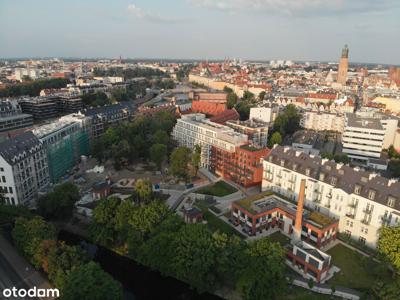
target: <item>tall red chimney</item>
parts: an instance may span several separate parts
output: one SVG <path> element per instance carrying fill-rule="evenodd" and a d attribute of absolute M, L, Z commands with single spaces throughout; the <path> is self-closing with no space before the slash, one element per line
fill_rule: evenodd
<path fill-rule="evenodd" d="M 299 194 L 298 199 L 297 207 L 295 224 L 295 228 L 294 233 L 295 231 L 295 236 L 298 240 L 301 239 L 302 221 L 303 211 L 304 201 L 305 195 L 306 181 L 307 180 L 303 179 L 301 181 Z"/>

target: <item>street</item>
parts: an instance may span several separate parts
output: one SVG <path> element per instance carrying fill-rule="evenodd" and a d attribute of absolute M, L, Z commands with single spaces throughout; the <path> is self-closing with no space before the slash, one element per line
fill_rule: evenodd
<path fill-rule="evenodd" d="M 0 299 L 22 299 L 13 297 L 7 298 L 3 297 L 3 290 L 6 289 L 14 287 L 19 288 L 28 289 L 28 287 L 25 283 L 16 272 L 7 260 L 2 254 L 0 251 Z M 31 299 L 33 298 L 28 298 Z"/>

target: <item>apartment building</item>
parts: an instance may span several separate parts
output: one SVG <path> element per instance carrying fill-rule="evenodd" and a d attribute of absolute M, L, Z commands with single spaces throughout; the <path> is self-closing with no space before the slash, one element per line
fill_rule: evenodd
<path fill-rule="evenodd" d="M 260 121 L 269 124 L 273 122 L 275 120 L 279 113 L 279 107 L 277 106 L 272 106 L 272 104 L 271 103 L 270 107 L 254 107 L 250 108 L 250 112 L 249 117 L 250 120 Z"/>
<path fill-rule="evenodd" d="M 266 147 L 268 140 L 268 125 L 270 124 L 254 119 L 250 119 L 245 121 L 227 121 L 226 124 L 227 126 L 232 128 L 239 133 L 246 134 L 252 143 L 261 147 Z"/>
<path fill-rule="evenodd" d="M 381 156 L 382 150 L 389 148 L 389 146 L 394 144 L 398 123 L 398 119 L 389 117 L 385 115 L 375 115 L 372 117 L 367 117 L 357 114 L 346 114 L 345 119 L 345 126 L 342 140 L 343 148 L 343 152 L 348 154 L 349 158 L 358 163 L 380 169 L 386 169 L 387 162 L 384 160 L 380 160 Z"/>
<path fill-rule="evenodd" d="M 376 247 L 379 235 L 379 229 L 383 226 L 391 226 L 400 225 L 400 182 L 392 179 L 390 180 L 371 172 L 364 171 L 331 161 L 303 153 L 287 147 L 277 146 L 263 160 L 263 170 L 262 191 L 271 190 L 297 202 L 298 195 L 295 191 L 299 190 L 301 179 L 305 179 L 307 183 L 304 204 L 310 210 L 320 212 L 327 216 L 339 219 L 339 231 L 344 233 L 372 248 Z"/>
<path fill-rule="evenodd" d="M 52 182 L 56 183 L 78 163 L 82 155 L 89 155 L 89 127 L 88 118 L 81 114 L 72 114 L 62 117 L 57 121 L 35 128 L 33 131 L 34 135 L 38 138 L 45 148 L 48 158 L 49 175 Z"/>
<path fill-rule="evenodd" d="M 235 132 L 232 128 L 212 122 L 206 118 L 205 114 L 189 114 L 187 115 L 183 115 L 177 122 L 173 130 L 172 135 L 173 139 L 181 146 L 187 147 L 193 149 L 195 145 L 201 145 L 201 166 L 208 169 L 211 167 L 211 151 L 213 146 L 231 153 L 235 153 L 235 148 L 248 143 L 248 139 L 247 135 L 242 134 Z"/>
<path fill-rule="evenodd" d="M 89 132 L 90 134 L 90 138 L 96 139 L 100 136 L 112 125 L 128 121 L 130 120 L 136 110 L 136 105 L 132 102 L 129 101 L 106 106 L 89 109 L 85 110 L 82 112 L 85 116 L 89 118 L 90 126 Z"/>
<path fill-rule="evenodd" d="M 45 119 L 54 118 L 58 116 L 58 108 L 55 99 L 48 97 L 24 97 L 18 100 L 23 112 L 32 115 L 35 120 L 41 120 Z"/>
<path fill-rule="evenodd" d="M 26 132 L 12 139 L 0 143 L 0 186 L 7 204 L 14 205 L 21 205 L 34 206 L 40 192 L 44 190 L 48 187 L 50 182 L 46 152 L 42 144 L 32 132 Z"/>
<path fill-rule="evenodd" d="M 344 127 L 345 121 L 344 114 L 340 113 L 334 113 L 314 111 L 305 111 L 302 116 L 301 121 L 300 119 L 300 124 L 303 128 L 312 130 L 321 131 L 333 131 L 342 133 L 344 131 Z"/>
<path fill-rule="evenodd" d="M 16 100 L 10 100 L 6 99 L 0 101 L 0 135 L 2 134 L 7 135 L 14 136 L 14 134 L 21 133 L 24 129 L 28 128 L 33 125 L 33 120 L 32 115 L 22 113 L 22 110 L 19 104 Z"/>

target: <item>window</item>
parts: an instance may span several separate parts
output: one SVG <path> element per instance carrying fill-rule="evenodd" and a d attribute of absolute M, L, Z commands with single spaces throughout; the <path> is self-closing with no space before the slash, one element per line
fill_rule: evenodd
<path fill-rule="evenodd" d="M 354 193 L 358 195 L 360 194 L 361 190 L 361 186 L 357 184 L 355 186 Z"/>
<path fill-rule="evenodd" d="M 335 186 L 337 182 L 337 178 L 336 177 L 332 177 L 331 180 L 331 185 Z"/>
<path fill-rule="evenodd" d="M 389 196 L 388 199 L 387 205 L 390 207 L 394 207 L 395 205 L 395 198 L 391 196 Z"/>
<path fill-rule="evenodd" d="M 350 237 L 351 235 L 351 231 L 347 230 L 345 230 L 344 233 Z"/>
<path fill-rule="evenodd" d="M 305 169 L 306 176 L 310 176 L 310 172 L 311 172 L 310 168 L 306 168 L 306 171 Z"/>
<path fill-rule="evenodd" d="M 325 177 L 325 174 L 324 173 L 320 173 L 319 179 L 320 181 L 324 181 Z"/>
<path fill-rule="evenodd" d="M 2 176 L 2 180 L 5 184 L 6 180 L 5 176 Z"/>
<path fill-rule="evenodd" d="M 363 244 L 365 244 L 366 240 L 364 237 L 359 237 L 359 242 Z"/>
<path fill-rule="evenodd" d="M 376 191 L 372 189 L 370 189 L 368 194 L 368 198 L 371 200 L 374 200 L 375 199 Z"/>

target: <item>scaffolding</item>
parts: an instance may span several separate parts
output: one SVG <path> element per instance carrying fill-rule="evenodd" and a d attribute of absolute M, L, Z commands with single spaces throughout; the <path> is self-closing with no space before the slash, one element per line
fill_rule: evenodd
<path fill-rule="evenodd" d="M 58 142 L 54 144 L 48 145 L 48 154 L 49 170 L 51 181 L 55 183 L 59 182 L 62 177 L 71 171 L 74 166 L 79 162 L 82 155 L 89 155 L 89 140 L 87 131 L 80 130 L 80 131 L 75 132 L 68 135 Z"/>

